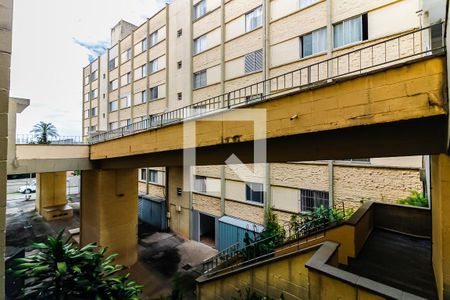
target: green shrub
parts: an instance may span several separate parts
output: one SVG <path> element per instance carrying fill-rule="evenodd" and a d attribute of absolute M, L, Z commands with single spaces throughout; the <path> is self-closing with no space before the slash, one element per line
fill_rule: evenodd
<path fill-rule="evenodd" d="M 411 191 L 411 195 L 407 197 L 402 199 L 398 199 L 397 202 L 399 204 L 412 206 L 421 207 L 429 207 L 429 205 L 427 197 L 422 193 L 420 193 L 416 191 Z"/>
<path fill-rule="evenodd" d="M 55 238 L 49 236 L 46 243 L 34 243 L 31 248 L 37 249 L 37 253 L 26 258 L 19 258 L 15 260 L 15 265 L 8 271 L 25 280 L 25 285 L 18 299 L 92 299 L 125 300 L 138 299 L 143 287 L 132 281 L 128 280 L 129 274 L 123 275 L 116 275 L 124 266 L 111 264 L 118 254 L 113 254 L 105 258 L 106 248 L 101 248 L 94 244 L 90 244 L 80 248 L 75 247 L 67 241 L 63 241 L 62 232 Z"/>

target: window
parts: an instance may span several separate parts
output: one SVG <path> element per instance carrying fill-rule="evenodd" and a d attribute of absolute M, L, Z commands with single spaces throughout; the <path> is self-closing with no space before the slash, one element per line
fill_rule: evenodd
<path fill-rule="evenodd" d="M 112 112 L 117 110 L 118 108 L 118 101 L 116 100 L 114 101 L 109 102 L 109 106 L 108 108 L 109 112 Z"/>
<path fill-rule="evenodd" d="M 116 68 L 117 66 L 118 68 L 118 57 L 116 57 L 109 60 L 108 68 L 109 70 L 110 71 Z"/>
<path fill-rule="evenodd" d="M 141 103 L 145 103 L 147 100 L 147 90 L 143 90 L 145 91 L 141 91 L 140 95 L 141 97 Z"/>
<path fill-rule="evenodd" d="M 194 182 L 194 191 L 198 192 L 205 193 L 207 192 L 206 179 L 208 179 L 204 176 L 195 175 Z"/>
<path fill-rule="evenodd" d="M 86 76 L 84 78 L 84 83 L 85 85 L 89 84 L 90 79 L 90 75 Z"/>
<path fill-rule="evenodd" d="M 84 116 L 85 120 L 87 118 L 89 118 L 89 108 L 88 110 L 84 110 Z"/>
<path fill-rule="evenodd" d="M 149 182 L 156 183 L 158 183 L 158 172 L 155 170 L 148 170 L 148 174 Z"/>
<path fill-rule="evenodd" d="M 177 32 L 177 36 L 178 38 L 182 36 L 182 29 L 179 29 Z"/>
<path fill-rule="evenodd" d="M 140 69 L 140 73 L 141 77 L 143 77 L 147 76 L 147 64 L 145 64 L 141 66 Z"/>
<path fill-rule="evenodd" d="M 300 37 L 300 58 L 308 57 L 309 56 L 326 51 L 327 45 L 327 32 L 326 28 L 322 28 Z"/>
<path fill-rule="evenodd" d="M 104 98 L 105 100 L 106 95 L 104 92 L 102 95 L 103 100 Z"/>
<path fill-rule="evenodd" d="M 301 9 L 311 5 L 315 3 L 319 2 L 319 0 L 300 0 L 299 3 L 299 8 Z"/>
<path fill-rule="evenodd" d="M 150 47 L 152 47 L 157 44 L 158 40 L 158 31 L 153 32 L 150 36 Z"/>
<path fill-rule="evenodd" d="M 367 14 L 364 14 L 341 22 L 334 25 L 334 48 L 345 46 L 345 45 L 361 41 L 368 39 L 368 31 Z"/>
<path fill-rule="evenodd" d="M 131 58 L 131 48 L 128 49 L 122 53 L 122 62 L 126 62 L 130 60 Z"/>
<path fill-rule="evenodd" d="M 140 169 L 140 180 L 142 181 L 146 181 L 146 169 Z"/>
<path fill-rule="evenodd" d="M 343 161 L 353 162 L 360 163 L 370 163 L 370 158 L 360 158 L 354 159 L 354 158 L 352 159 L 343 159 Z"/>
<path fill-rule="evenodd" d="M 131 72 L 128 72 L 128 73 L 122 76 L 121 79 L 121 85 L 123 86 L 131 83 Z"/>
<path fill-rule="evenodd" d="M 96 89 L 95 89 L 91 91 L 90 94 L 90 100 L 97 98 L 98 94 L 98 90 Z"/>
<path fill-rule="evenodd" d="M 118 87 L 118 81 L 119 80 L 115 79 L 111 81 L 110 80 L 109 90 L 112 91 L 117 89 Z"/>
<path fill-rule="evenodd" d="M 127 108 L 131 106 L 131 95 L 127 95 L 121 98 L 121 108 Z"/>
<path fill-rule="evenodd" d="M 130 118 L 126 120 L 126 126 L 130 126 L 132 123 Z"/>
<path fill-rule="evenodd" d="M 194 54 L 197 54 L 205 50 L 206 48 L 206 35 L 203 35 L 194 40 Z"/>
<path fill-rule="evenodd" d="M 245 73 L 249 73 L 262 70 L 263 66 L 263 53 L 262 49 L 257 51 L 250 53 L 245 56 Z"/>
<path fill-rule="evenodd" d="M 205 15 L 206 13 L 206 2 L 207 1 L 203 0 L 194 5 L 194 20 L 195 20 Z"/>
<path fill-rule="evenodd" d="M 91 73 L 90 80 L 93 81 L 97 80 L 97 73 L 98 75 L 97 71 L 95 71 Z"/>
<path fill-rule="evenodd" d="M 248 32 L 258 27 L 262 26 L 262 6 L 259 6 L 259 7 L 250 12 L 246 14 L 245 19 L 245 26 L 246 32 Z"/>
<path fill-rule="evenodd" d="M 147 50 L 148 48 L 148 43 L 147 38 L 144 38 L 141 42 L 141 52 L 143 52 Z"/>
<path fill-rule="evenodd" d="M 109 129 L 112 130 L 117 129 L 118 127 L 118 122 L 110 122 L 109 125 Z"/>
<path fill-rule="evenodd" d="M 85 95 L 84 93 L 84 101 L 86 102 L 90 100 L 89 96 L 90 98 L 90 93 L 86 93 Z"/>
<path fill-rule="evenodd" d="M 178 61 L 177 64 L 177 68 L 180 69 L 182 68 L 182 61 Z"/>
<path fill-rule="evenodd" d="M 158 99 L 158 87 L 154 87 L 150 88 L 150 100 L 153 100 Z"/>
<path fill-rule="evenodd" d="M 90 116 L 94 117 L 97 116 L 97 108 L 95 107 L 93 108 L 91 108 Z"/>
<path fill-rule="evenodd" d="M 182 100 L 182 93 L 180 92 L 177 93 L 177 98 L 178 100 Z"/>
<path fill-rule="evenodd" d="M 194 89 L 203 87 L 207 85 L 207 75 L 206 70 L 204 70 L 194 73 L 193 83 L 193 87 Z"/>
<path fill-rule="evenodd" d="M 329 207 L 329 192 L 311 190 L 301 189 L 300 192 L 300 211 L 305 212 L 310 212 L 314 210 L 316 208 L 321 206 L 322 205 L 325 207 Z"/>
<path fill-rule="evenodd" d="M 92 133 L 96 131 L 97 130 L 97 126 L 96 125 L 92 125 L 91 127 L 90 125 L 90 133 Z"/>
<path fill-rule="evenodd" d="M 263 184 L 259 183 L 246 183 L 246 200 L 248 201 L 260 203 L 264 203 L 263 194 Z"/>
<path fill-rule="evenodd" d="M 150 73 L 154 73 L 154 72 L 158 71 L 158 59 L 153 59 L 155 60 L 150 61 Z"/>

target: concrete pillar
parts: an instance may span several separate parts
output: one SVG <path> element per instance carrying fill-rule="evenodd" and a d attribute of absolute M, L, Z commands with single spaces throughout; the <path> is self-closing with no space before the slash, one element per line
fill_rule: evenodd
<path fill-rule="evenodd" d="M 168 204 L 170 216 L 169 222 L 169 226 L 172 231 L 186 239 L 190 239 L 190 224 L 191 212 L 189 192 L 183 190 L 183 167 L 167 167 L 165 172 L 168 172 L 168 182 L 166 182 L 168 189 Z"/>
<path fill-rule="evenodd" d="M 434 272 L 438 291 L 439 299 L 450 299 L 450 210 L 450 156 L 445 154 L 433 155 L 431 158 L 431 186 L 432 226 L 432 256 Z"/>
<path fill-rule="evenodd" d="M 66 184 L 67 177 L 65 171 L 61 172 L 43 173 L 36 174 L 36 201 L 35 203 L 37 212 L 43 216 L 45 220 L 50 221 L 52 220 L 68 218 L 73 216 L 73 212 L 71 207 L 67 205 Z"/>
<path fill-rule="evenodd" d="M 103 247 L 108 247 L 108 253 L 115 253 L 119 254 L 114 263 L 130 266 L 137 262 L 137 235 L 138 213 L 138 169 L 120 169 L 118 170 L 96 170 L 82 171 L 81 176 L 81 200 L 80 241 L 82 246 L 94 242 Z"/>

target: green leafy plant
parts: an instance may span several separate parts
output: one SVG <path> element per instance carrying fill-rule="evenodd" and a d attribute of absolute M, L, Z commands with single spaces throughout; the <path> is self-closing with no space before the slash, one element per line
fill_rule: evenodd
<path fill-rule="evenodd" d="M 46 123 L 42 121 L 40 121 L 40 122 L 34 125 L 32 130 L 29 132 L 34 135 L 37 140 L 37 144 L 49 144 L 51 143 L 49 139 L 50 138 L 59 136 L 56 127 L 51 123 Z"/>
<path fill-rule="evenodd" d="M 402 199 L 398 199 L 397 202 L 398 204 L 414 206 L 419 207 L 429 207 L 428 198 L 422 193 L 420 193 L 416 191 L 411 191 L 411 195 L 407 197 Z"/>
<path fill-rule="evenodd" d="M 62 231 L 56 238 L 49 236 L 46 243 L 33 243 L 32 248 L 36 249 L 37 253 L 29 257 L 15 259 L 15 265 L 9 270 L 14 276 L 25 279 L 25 285 L 17 299 L 100 299 L 119 300 L 139 299 L 138 295 L 142 292 L 143 287 L 128 279 L 129 275 L 116 275 L 124 266 L 111 264 L 118 254 L 112 254 L 105 258 L 106 248 L 101 248 L 94 244 L 89 244 L 81 248 L 77 248 L 67 241 L 63 242 Z"/>
<path fill-rule="evenodd" d="M 245 234 L 244 242 L 246 246 L 243 251 L 244 257 L 247 260 L 251 259 L 267 254 L 274 252 L 275 248 L 281 245 L 284 241 L 286 233 L 283 227 L 279 224 L 277 216 L 274 212 L 272 208 L 268 208 L 265 213 L 266 219 L 266 224 L 264 229 L 257 238 L 253 239 L 249 237 L 248 233 Z"/>

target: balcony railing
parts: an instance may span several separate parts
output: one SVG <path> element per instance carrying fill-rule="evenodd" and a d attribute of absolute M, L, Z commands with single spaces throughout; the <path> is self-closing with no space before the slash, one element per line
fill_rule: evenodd
<path fill-rule="evenodd" d="M 49 137 L 47 138 L 47 142 L 42 141 L 40 138 L 34 135 L 28 134 L 18 134 L 20 135 L 16 135 L 16 144 L 51 144 L 66 145 L 70 145 L 89 144 L 80 136 L 67 136 Z"/>
<path fill-rule="evenodd" d="M 150 117 L 142 121 L 93 136 L 90 142 L 94 144 L 144 131 L 163 127 L 188 120 L 202 117 L 206 115 L 228 110 L 271 99 L 281 95 L 299 91 L 327 84 L 339 78 L 367 73 L 385 67 L 397 65 L 419 58 L 445 52 L 444 23 L 439 23 L 434 25 L 416 30 L 358 48 L 343 54 L 338 55 L 262 81 L 183 107 Z"/>

